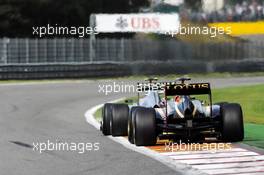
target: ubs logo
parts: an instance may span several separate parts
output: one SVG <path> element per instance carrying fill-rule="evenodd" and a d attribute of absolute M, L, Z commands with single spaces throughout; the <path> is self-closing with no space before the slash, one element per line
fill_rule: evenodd
<path fill-rule="evenodd" d="M 127 28 L 130 28 L 136 30 L 152 30 L 160 28 L 160 22 L 158 18 L 140 17 L 135 16 L 131 17 L 127 17 L 121 16 L 116 19 L 116 23 L 115 26 L 123 30 Z"/>
<path fill-rule="evenodd" d="M 124 19 L 121 15 L 117 20 L 116 26 L 121 29 L 123 29 L 127 27 L 128 27 L 128 23 L 127 19 Z"/>

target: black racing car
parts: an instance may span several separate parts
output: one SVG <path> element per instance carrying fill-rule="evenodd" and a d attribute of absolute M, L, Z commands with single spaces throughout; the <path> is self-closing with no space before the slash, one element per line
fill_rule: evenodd
<path fill-rule="evenodd" d="M 134 111 L 139 108 L 143 107 L 144 108 L 152 108 L 159 104 L 160 100 L 159 96 L 159 92 L 161 89 L 162 84 L 158 83 L 157 82 L 157 78 L 148 78 L 143 82 L 139 82 L 137 83 L 138 97 L 137 102 L 133 103 L 132 105 L 122 104 L 108 103 L 104 104 L 104 106 L 102 112 L 101 131 L 102 131 L 104 135 L 123 136 L 129 135 L 128 136 L 129 140 L 133 143 L 132 136 L 132 127 L 130 119 L 133 118 L 128 116 L 134 115 Z M 140 93 L 144 93 L 143 98 Z M 129 127 L 127 124 L 130 123 Z"/>
<path fill-rule="evenodd" d="M 129 141 L 139 146 L 151 145 L 155 145 L 157 141 L 157 138 L 162 139 L 182 140 L 187 142 L 194 141 L 204 142 L 205 138 L 213 137 L 226 142 L 233 142 L 242 141 L 244 137 L 243 116 L 241 106 L 236 103 L 221 102 L 221 103 L 212 104 L 212 98 L 210 84 L 208 83 L 186 83 L 190 78 L 181 78 L 176 80 L 181 82 L 169 82 L 163 83 L 164 99 L 159 101 L 152 107 L 134 106 L 131 108 L 125 104 L 105 104 L 103 111 L 103 123 L 108 122 L 113 136 L 123 136 L 128 134 Z M 204 95 L 208 96 L 208 103 L 203 99 L 197 99 L 200 95 L 204 96 Z M 101 128 L 104 134 L 104 127 Z"/>

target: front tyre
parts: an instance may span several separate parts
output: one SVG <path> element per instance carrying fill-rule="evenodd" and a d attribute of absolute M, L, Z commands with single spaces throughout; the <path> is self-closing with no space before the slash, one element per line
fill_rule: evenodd
<path fill-rule="evenodd" d="M 235 103 L 229 103 L 231 104 L 226 104 L 221 106 L 221 132 L 223 141 L 231 142 L 235 142 L 242 141 L 244 137 L 244 136 L 243 115 L 242 110 L 240 105 Z"/>
<path fill-rule="evenodd" d="M 156 114 L 154 109 L 152 108 L 139 108 L 136 110 L 135 119 L 135 120 L 133 128 L 134 141 L 135 145 L 140 146 L 146 146 L 155 145 L 157 141 L 156 128 Z"/>

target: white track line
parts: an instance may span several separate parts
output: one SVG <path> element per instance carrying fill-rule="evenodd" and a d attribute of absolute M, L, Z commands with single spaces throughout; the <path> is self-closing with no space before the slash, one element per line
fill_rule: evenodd
<path fill-rule="evenodd" d="M 233 148 L 231 149 L 221 150 L 213 151 L 215 150 L 210 150 L 206 151 L 208 150 L 194 151 L 184 151 L 174 152 L 170 151 L 172 152 L 167 152 L 161 153 L 161 154 L 169 156 L 178 155 L 183 155 L 187 154 L 185 155 L 196 154 L 213 154 L 222 153 L 237 152 L 247 152 L 247 150 L 242 148 Z"/>
<path fill-rule="evenodd" d="M 242 158 L 246 156 L 253 156 L 260 155 L 257 153 L 248 151 L 240 152 L 231 152 L 231 151 L 227 153 L 217 153 L 201 154 L 196 154 L 180 155 L 171 155 L 170 157 L 174 159 L 175 160 L 193 159 L 209 159 L 222 158 L 226 158 L 233 157 Z"/>
<path fill-rule="evenodd" d="M 159 153 L 148 148 L 144 147 L 138 147 L 134 145 L 129 143 L 126 138 L 122 137 L 118 137 L 106 136 L 110 139 L 121 144 L 125 147 L 134 151 L 141 153 L 161 162 L 166 165 L 170 167 L 176 171 L 186 175 L 215 174 L 227 174 L 232 175 L 236 174 L 243 175 L 264 175 L 264 155 L 261 155 L 243 148 L 235 148 L 224 150 L 210 151 L 191 151 L 173 152 L 169 152 Z M 94 119 L 94 114 L 97 110 L 103 106 L 103 103 L 92 108 L 85 113 L 85 116 L 88 123 L 92 125 L 99 130 L 100 124 Z M 122 100 L 120 99 L 110 102 L 111 103 L 116 102 Z"/>
<path fill-rule="evenodd" d="M 262 172 L 258 172 L 256 173 L 235 173 L 234 174 L 232 173 L 228 175 L 263 175 L 264 173 Z"/>
<path fill-rule="evenodd" d="M 207 174 L 197 169 L 195 169 L 188 165 L 187 164 L 175 161 L 169 157 L 156 152 L 145 147 L 138 147 L 134 145 L 129 143 L 128 140 L 123 137 L 118 137 L 106 136 L 109 138 L 114 141 L 119 143 L 125 147 L 139 153 L 143 154 L 156 160 L 171 168 L 180 173 L 186 175 L 203 175 Z M 87 111 L 86 111 L 85 115 L 86 121 L 97 129 L 99 130 L 100 129 L 100 125 L 99 122 L 96 121 L 94 117 L 94 113 L 100 108 L 104 105 L 102 104 L 95 106 Z M 122 99 L 118 99 L 118 100 L 111 101 L 113 102 L 119 101 Z"/>
<path fill-rule="evenodd" d="M 94 81 L 92 80 L 45 80 L 41 81 L 40 79 L 40 81 L 36 80 L 37 81 L 23 80 L 25 81 L 21 80 L 22 81 L 18 80 L 18 82 L 14 82 L 0 83 L 0 87 L 3 86 L 24 86 L 41 85 L 58 84 L 65 84 L 80 83 L 78 84 L 85 83 L 90 83 Z M 30 82 L 27 82 L 28 81 Z"/>
<path fill-rule="evenodd" d="M 242 168 L 236 168 L 228 169 L 224 169 L 218 170 L 220 169 L 212 170 L 205 170 L 206 173 L 211 174 L 225 174 L 240 173 L 247 173 L 258 172 L 262 172 L 264 175 L 264 169 L 263 165 L 262 167 L 254 166 L 256 167 Z"/>
<path fill-rule="evenodd" d="M 220 164 L 213 164 L 197 165 L 193 165 L 193 167 L 201 170 L 215 169 L 232 168 L 237 168 L 242 167 L 240 168 L 247 167 L 264 166 L 264 161 L 258 161 L 256 162 L 242 162 L 236 163 Z"/>
<path fill-rule="evenodd" d="M 207 159 L 201 159 L 185 160 L 181 160 L 181 162 L 186 163 L 190 165 L 208 164 L 215 163 L 224 163 L 241 162 L 257 161 L 261 161 L 264 160 L 264 155 L 260 156 L 254 156 L 238 157 L 229 157 L 223 158 Z"/>

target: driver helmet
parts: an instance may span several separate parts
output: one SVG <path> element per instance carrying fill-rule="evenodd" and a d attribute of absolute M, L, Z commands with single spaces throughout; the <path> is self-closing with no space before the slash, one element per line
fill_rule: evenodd
<path fill-rule="evenodd" d="M 181 96 L 178 95 L 174 97 L 175 107 L 177 117 L 184 118 L 187 116 L 193 116 L 195 112 L 195 108 L 191 100 L 190 96 L 186 95 L 183 95 Z"/>

